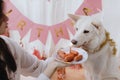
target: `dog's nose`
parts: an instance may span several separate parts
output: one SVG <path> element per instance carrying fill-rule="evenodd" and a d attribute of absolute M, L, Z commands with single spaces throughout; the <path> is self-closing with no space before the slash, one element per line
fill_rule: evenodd
<path fill-rule="evenodd" d="M 75 44 L 73 45 L 77 44 L 77 41 L 75 40 L 70 41 L 73 43 L 71 44 Z"/>

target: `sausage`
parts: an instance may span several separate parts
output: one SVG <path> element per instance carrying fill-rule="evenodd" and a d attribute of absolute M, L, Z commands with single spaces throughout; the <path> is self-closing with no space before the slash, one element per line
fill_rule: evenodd
<path fill-rule="evenodd" d="M 81 55 L 76 56 L 74 57 L 74 61 L 77 61 L 82 60 L 83 56 Z"/>
<path fill-rule="evenodd" d="M 60 50 L 57 52 L 59 56 L 63 59 L 65 58 L 66 54 L 64 51 Z"/>
<path fill-rule="evenodd" d="M 75 55 L 76 57 L 78 54 L 78 52 L 74 50 L 70 50 L 70 53 Z"/>
<path fill-rule="evenodd" d="M 74 60 L 74 55 L 72 54 L 70 54 L 66 56 L 64 60 L 66 62 L 70 62 Z"/>
<path fill-rule="evenodd" d="M 60 58 L 61 58 L 66 62 L 78 61 L 82 59 L 83 57 L 84 56 L 80 55 L 79 54 L 77 51 L 71 50 L 70 49 L 70 53 L 65 53 L 64 51 L 60 50 L 57 52 Z"/>

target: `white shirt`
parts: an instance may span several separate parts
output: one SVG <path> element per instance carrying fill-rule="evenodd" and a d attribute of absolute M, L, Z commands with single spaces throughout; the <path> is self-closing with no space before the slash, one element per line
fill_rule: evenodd
<path fill-rule="evenodd" d="M 45 61 L 39 60 L 35 57 L 31 55 L 21 47 L 15 42 L 9 38 L 4 36 L 0 36 L 3 40 L 4 39 L 7 44 L 9 48 L 12 53 L 13 56 L 15 60 L 17 65 L 17 69 L 16 72 L 9 75 L 7 76 L 11 79 L 9 80 L 20 80 L 20 75 L 29 76 L 37 77 L 37 80 L 50 80 L 46 75 L 42 73 L 46 67 L 48 62 L 48 60 Z"/>

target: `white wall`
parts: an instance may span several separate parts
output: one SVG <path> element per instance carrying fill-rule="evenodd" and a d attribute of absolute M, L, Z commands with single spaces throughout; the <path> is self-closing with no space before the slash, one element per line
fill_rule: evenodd
<path fill-rule="evenodd" d="M 104 13 L 103 17 L 103 21 L 106 29 L 111 33 L 111 37 L 117 42 L 118 49 L 120 49 L 120 0 L 103 0 L 103 15 Z"/>

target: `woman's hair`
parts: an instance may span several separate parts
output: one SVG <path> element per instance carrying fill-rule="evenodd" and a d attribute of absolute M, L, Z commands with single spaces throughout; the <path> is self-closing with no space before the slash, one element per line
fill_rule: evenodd
<path fill-rule="evenodd" d="M 6 43 L 1 37 L 0 40 L 0 80 L 9 80 L 7 73 L 15 72 L 17 68 L 16 63 L 12 55 L 10 50 L 9 49 L 9 48 Z M 3 5 L 4 7 L 3 2 L 3 0 L 0 0 L 0 20 L 4 14 L 3 11 Z"/>
<path fill-rule="evenodd" d="M 4 4 L 3 0 L 0 0 L 0 24 L 1 26 L 1 22 L 3 18 L 4 13 L 3 12 L 4 7 L 3 2 Z"/>
<path fill-rule="evenodd" d="M 1 15 L 3 14 L 3 0 L 0 0 L 0 17 L 1 19 Z"/>
<path fill-rule="evenodd" d="M 16 63 L 12 55 L 10 50 L 9 49 L 9 48 L 6 43 L 1 37 L 0 40 L 0 80 L 9 80 L 8 77 L 6 69 L 7 71 L 8 69 L 8 73 L 15 72 L 17 68 Z"/>

